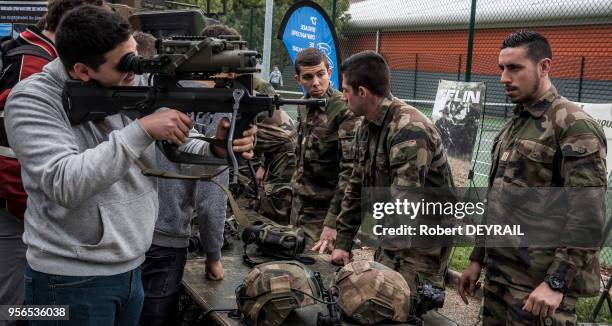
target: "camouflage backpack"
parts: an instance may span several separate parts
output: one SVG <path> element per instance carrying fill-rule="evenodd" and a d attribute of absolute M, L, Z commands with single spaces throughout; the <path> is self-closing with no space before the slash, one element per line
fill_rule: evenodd
<path fill-rule="evenodd" d="M 371 261 L 356 261 L 346 265 L 337 273 L 334 281 L 339 293 L 338 304 L 344 316 L 360 324 L 371 325 L 385 321 L 404 322 L 410 320 L 411 293 L 408 285 L 404 278 L 397 272 L 377 262 Z"/>
<path fill-rule="evenodd" d="M 251 270 L 240 286 L 236 290 L 236 297 L 238 309 L 244 321 L 248 325 L 258 326 L 263 325 L 280 325 L 294 309 L 314 304 L 321 296 L 321 290 L 311 270 L 296 261 L 276 261 L 259 265 Z"/>

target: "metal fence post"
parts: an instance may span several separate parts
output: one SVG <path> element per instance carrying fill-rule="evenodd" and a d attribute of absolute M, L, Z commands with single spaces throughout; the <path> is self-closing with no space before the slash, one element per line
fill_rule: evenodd
<path fill-rule="evenodd" d="M 414 79 L 413 98 L 414 99 L 418 98 L 417 97 L 417 83 L 418 73 L 418 69 L 419 53 L 415 54 L 415 64 Z"/>
<path fill-rule="evenodd" d="M 459 58 L 457 59 L 459 59 L 457 75 L 457 81 L 460 81 L 461 70 L 462 60 L 462 56 L 463 55 L 459 54 Z"/>
<path fill-rule="evenodd" d="M 472 0 L 471 7 L 470 20 L 468 36 L 467 58 L 466 67 L 465 81 L 467 82 L 471 81 L 472 60 L 473 52 L 473 47 L 475 27 L 475 22 L 476 8 L 477 0 Z"/>
<path fill-rule="evenodd" d="M 578 94 L 578 102 L 581 102 L 582 92 L 584 75 L 585 59 L 585 58 L 583 55 L 581 58 L 580 73 L 579 77 Z"/>
<path fill-rule="evenodd" d="M 249 47 L 254 48 L 255 48 L 255 45 L 253 43 L 253 34 L 254 16 L 254 9 L 252 6 L 250 9 L 249 29 Z"/>
<path fill-rule="evenodd" d="M 332 15 L 331 19 L 332 21 L 332 25 L 335 29 L 336 21 L 337 3 L 337 0 L 332 0 Z"/>

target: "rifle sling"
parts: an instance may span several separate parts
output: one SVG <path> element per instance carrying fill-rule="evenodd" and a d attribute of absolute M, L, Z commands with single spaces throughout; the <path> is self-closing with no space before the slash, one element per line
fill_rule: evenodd
<path fill-rule="evenodd" d="M 230 207 L 236 220 L 241 226 L 246 227 L 251 224 L 246 216 L 239 206 L 236 200 L 230 190 L 213 179 L 229 168 L 227 167 L 214 174 L 210 175 L 203 174 L 201 175 L 185 175 L 155 168 L 148 168 L 143 162 L 135 158 L 134 163 L 141 170 L 142 175 L 161 178 L 187 180 L 210 182 L 215 184 L 224 191 L 227 196 Z M 113 130 L 102 120 L 96 123 L 101 130 L 108 134 Z M 206 138 L 221 141 L 221 147 L 224 146 L 223 140 L 196 136 L 198 137 L 189 137 L 192 138 L 207 141 Z M 215 141 L 210 143 L 214 145 Z"/>

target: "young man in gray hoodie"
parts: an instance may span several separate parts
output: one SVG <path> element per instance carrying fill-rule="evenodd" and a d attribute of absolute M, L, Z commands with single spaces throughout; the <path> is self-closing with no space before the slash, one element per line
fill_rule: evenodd
<path fill-rule="evenodd" d="M 34 75 L 18 84 L 12 91 L 5 110 L 5 123 L 10 143 L 22 166 L 23 183 L 29 197 L 25 218 L 24 242 L 27 246 L 26 303 L 38 305 L 48 304 L 69 305 L 69 325 L 136 325 L 144 299 L 139 267 L 150 244 L 158 211 L 157 179 L 143 176 L 134 162 L 137 158 L 147 166 L 153 166 L 155 162 L 154 140 L 167 140 L 179 145 L 185 144 L 192 123 L 189 117 L 175 110 L 163 110 L 134 121 L 121 114 L 105 117 L 104 124 L 114 131 L 107 135 L 97 123 L 91 122 L 71 126 L 62 104 L 62 91 L 66 80 L 75 79 L 84 81 L 95 80 L 105 87 L 133 85 L 136 80 L 134 74 L 118 71 L 118 63 L 123 56 L 136 50 L 136 44 L 130 33 L 127 21 L 105 9 L 89 6 L 82 6 L 68 13 L 59 26 L 56 37 L 56 46 L 60 58 L 45 66 L 42 73 Z M 244 137 L 234 141 L 234 150 L 247 159 L 252 158 L 253 137 L 256 127 L 245 131 Z M 227 154 L 224 149 L 199 145 L 196 150 L 187 143 L 182 149 L 223 157 Z M 230 124 L 223 120 L 216 135 L 223 139 Z"/>

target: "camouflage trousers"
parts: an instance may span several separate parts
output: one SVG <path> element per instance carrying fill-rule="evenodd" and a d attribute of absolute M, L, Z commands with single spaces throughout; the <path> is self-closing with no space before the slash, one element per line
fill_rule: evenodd
<path fill-rule="evenodd" d="M 378 248 L 373 259 L 400 273 L 404 278 L 413 292 L 416 293 L 420 282 L 428 282 L 434 286 L 440 288 L 444 288 L 444 279 L 450 255 L 450 248 L 444 247 L 437 247 L 433 248 L 412 248 L 395 251 Z"/>
<path fill-rule="evenodd" d="M 319 238 L 323 229 L 324 220 L 329 207 L 329 201 L 310 201 L 304 200 L 304 198 L 298 195 L 293 196 L 291 215 L 291 225 L 302 228 L 304 232 L 306 243 L 306 250 L 310 249 Z"/>
<path fill-rule="evenodd" d="M 552 326 L 567 326 L 576 325 L 577 320 L 575 310 L 576 298 L 572 297 L 564 297 L 560 306 L 552 316 L 544 317 L 535 316 L 522 310 L 525 302 L 531 292 L 529 289 L 512 286 L 493 281 L 486 277 L 483 291 L 484 295 L 483 312 L 483 326 L 521 326 L 525 325 Z"/>
<path fill-rule="evenodd" d="M 260 214 L 281 225 L 288 225 L 290 222 L 290 218 L 293 193 L 290 185 L 264 184 L 263 190 L 260 195 L 260 199 L 258 211 Z"/>

